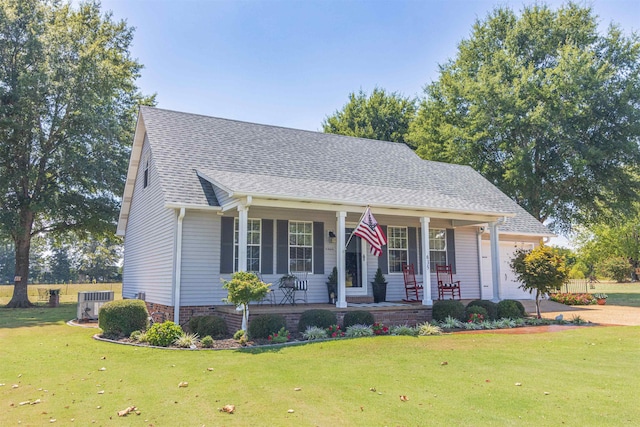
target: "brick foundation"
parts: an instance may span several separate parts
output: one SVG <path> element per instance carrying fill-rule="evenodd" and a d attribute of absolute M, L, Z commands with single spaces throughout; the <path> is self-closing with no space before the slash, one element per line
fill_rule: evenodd
<path fill-rule="evenodd" d="M 431 320 L 433 309 L 421 306 L 386 307 L 382 308 L 357 308 L 337 309 L 331 305 L 319 304 L 315 305 L 286 307 L 258 306 L 251 305 L 249 312 L 249 322 L 262 314 L 273 313 L 282 315 L 285 319 L 287 328 L 291 333 L 296 333 L 301 314 L 305 311 L 318 308 L 332 310 L 336 315 L 338 324 L 342 325 L 344 316 L 347 312 L 357 310 L 365 310 L 372 313 L 375 321 L 390 326 L 407 325 L 411 326 Z M 180 308 L 180 324 L 184 327 L 192 317 L 198 316 L 215 315 L 222 317 L 227 324 L 229 333 L 232 334 L 241 328 L 242 320 L 242 313 L 229 306 L 188 306 Z M 145 301 L 148 310 L 155 322 L 174 321 L 173 314 L 174 310 L 172 306 L 168 306 Z"/>

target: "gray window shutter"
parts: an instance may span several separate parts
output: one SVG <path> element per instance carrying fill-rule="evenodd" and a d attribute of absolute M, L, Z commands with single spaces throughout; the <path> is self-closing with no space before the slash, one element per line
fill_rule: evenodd
<path fill-rule="evenodd" d="M 267 219 L 262 219 L 261 250 L 261 273 L 266 274 L 273 274 L 273 220 Z"/>
<path fill-rule="evenodd" d="M 289 268 L 288 264 L 289 260 L 288 247 L 288 220 L 277 220 L 277 231 L 276 229 L 277 237 L 277 243 L 276 241 L 277 249 L 277 259 L 276 270 L 277 274 L 286 274 L 289 272 Z"/>
<path fill-rule="evenodd" d="M 456 271 L 455 246 L 454 229 L 446 229 L 446 235 L 447 257 L 447 262 L 451 265 L 453 274 L 454 273 L 455 275 Z"/>
<path fill-rule="evenodd" d="M 407 234 L 408 232 L 408 263 L 414 265 L 414 268 L 417 268 L 418 262 L 418 251 L 416 233 L 417 229 L 414 227 L 408 227 Z"/>
<path fill-rule="evenodd" d="M 220 266 L 220 274 L 226 274 L 233 273 L 234 265 L 234 217 L 221 217 L 221 243 Z"/>
<path fill-rule="evenodd" d="M 314 222 L 313 225 L 313 274 L 324 274 L 324 222 Z"/>
<path fill-rule="evenodd" d="M 387 245 L 385 245 L 382 249 L 382 253 L 380 257 L 378 257 L 378 266 L 382 271 L 383 274 L 388 274 L 388 256 Z M 387 236 L 387 226 L 385 225 L 380 225 L 381 228 L 385 236 Z"/>

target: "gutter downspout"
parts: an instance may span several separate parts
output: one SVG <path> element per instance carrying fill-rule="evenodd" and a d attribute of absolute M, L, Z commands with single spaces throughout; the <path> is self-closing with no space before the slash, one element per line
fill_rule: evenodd
<path fill-rule="evenodd" d="M 175 323 L 180 324 L 180 305 L 181 283 L 181 268 L 182 248 L 183 220 L 186 212 L 183 206 L 180 210 L 178 217 L 177 229 L 176 250 L 175 275 L 174 302 L 174 319 Z"/>

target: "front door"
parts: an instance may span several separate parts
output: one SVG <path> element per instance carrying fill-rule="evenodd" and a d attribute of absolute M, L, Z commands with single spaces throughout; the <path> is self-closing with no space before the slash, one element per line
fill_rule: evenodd
<path fill-rule="evenodd" d="M 354 228 L 346 228 L 346 237 L 349 242 L 347 246 L 345 259 L 346 285 L 346 295 L 350 296 L 361 295 L 367 295 L 366 259 L 366 253 L 364 249 L 366 243 L 358 236 L 351 236 Z"/>

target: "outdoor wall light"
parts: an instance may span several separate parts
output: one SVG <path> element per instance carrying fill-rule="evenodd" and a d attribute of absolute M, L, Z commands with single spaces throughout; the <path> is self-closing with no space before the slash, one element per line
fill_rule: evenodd
<path fill-rule="evenodd" d="M 329 240 L 331 243 L 335 243 L 336 241 L 336 236 L 334 232 L 333 231 L 329 231 L 328 234 Z"/>

